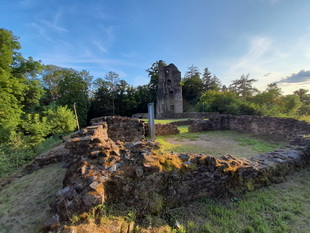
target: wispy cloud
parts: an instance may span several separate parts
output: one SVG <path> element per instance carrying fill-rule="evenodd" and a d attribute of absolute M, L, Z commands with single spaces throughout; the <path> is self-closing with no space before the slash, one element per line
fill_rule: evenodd
<path fill-rule="evenodd" d="M 59 21 L 60 21 L 63 14 L 62 10 L 58 10 L 54 16 L 53 16 L 52 20 L 48 21 L 49 20 L 40 20 L 45 26 L 49 27 L 50 30 L 53 30 L 59 32 L 67 32 L 69 31 L 65 28 L 59 25 Z"/>
<path fill-rule="evenodd" d="M 35 30 L 38 34 L 40 36 L 46 40 L 52 42 L 54 42 L 54 40 L 49 36 L 47 30 L 46 32 L 46 27 L 43 26 L 39 24 L 35 23 L 31 23 L 29 24 L 28 24 L 31 28 Z"/>
<path fill-rule="evenodd" d="M 227 73 L 230 75 L 241 75 L 242 73 L 246 73 L 250 71 L 253 72 L 260 72 L 262 71 L 261 67 L 262 63 L 266 63 L 266 59 L 262 59 L 267 57 L 267 54 L 269 54 L 272 47 L 273 42 L 270 38 L 261 36 L 257 36 L 249 41 L 249 48 L 248 48 L 246 53 L 240 58 L 234 61 L 231 61 Z M 269 59 L 267 58 L 268 61 L 270 58 L 269 56 Z"/>
<path fill-rule="evenodd" d="M 94 40 L 96 41 L 93 41 L 93 43 L 100 51 L 104 53 L 108 52 L 108 49 L 101 43 L 103 42 L 98 41 Z"/>

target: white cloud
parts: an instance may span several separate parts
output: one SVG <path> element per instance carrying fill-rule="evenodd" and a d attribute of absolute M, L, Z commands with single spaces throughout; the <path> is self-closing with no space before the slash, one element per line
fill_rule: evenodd
<path fill-rule="evenodd" d="M 255 86 L 260 89 L 264 89 L 268 83 L 276 82 L 289 76 L 293 73 L 298 73 L 301 69 L 309 70 L 310 58 L 310 49 L 308 41 L 310 41 L 310 34 L 304 31 L 302 36 L 292 36 L 291 39 L 286 41 L 281 39 L 277 39 L 266 36 L 260 36 L 252 37 L 248 42 L 248 47 L 242 56 L 232 61 L 226 63 L 226 72 L 219 76 L 225 78 L 227 85 L 231 80 L 239 78 L 243 74 L 250 73 L 250 77 L 258 80 Z M 294 85 L 280 85 L 287 90 L 283 92 L 291 92 Z"/>

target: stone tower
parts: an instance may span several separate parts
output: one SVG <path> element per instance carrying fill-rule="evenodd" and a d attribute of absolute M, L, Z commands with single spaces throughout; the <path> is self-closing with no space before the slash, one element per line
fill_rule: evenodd
<path fill-rule="evenodd" d="M 159 69 L 159 75 L 157 95 L 156 116 L 157 119 L 164 118 L 173 118 L 175 115 L 175 113 L 183 113 L 183 109 L 182 88 L 180 83 L 181 81 L 181 73 L 174 64 L 172 64 L 165 66 L 162 61 L 159 61 L 158 67 Z"/>

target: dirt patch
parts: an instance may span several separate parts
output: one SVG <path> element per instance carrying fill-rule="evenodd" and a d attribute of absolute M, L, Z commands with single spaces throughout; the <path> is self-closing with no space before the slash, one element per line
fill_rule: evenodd
<path fill-rule="evenodd" d="M 47 212 L 49 209 L 49 204 L 57 191 L 62 188 L 62 182 L 66 169 L 62 168 L 62 164 L 55 164 L 46 167 L 31 174 L 16 179 L 11 183 L 5 186 L 0 192 L 0 232 L 21 232 L 25 233 L 30 232 L 39 232 L 43 221 L 46 217 Z"/>

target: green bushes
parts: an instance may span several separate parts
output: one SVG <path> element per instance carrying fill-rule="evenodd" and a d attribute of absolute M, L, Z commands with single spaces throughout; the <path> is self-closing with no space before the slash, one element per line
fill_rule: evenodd
<path fill-rule="evenodd" d="M 75 118 L 73 112 L 66 107 L 60 106 L 51 106 L 41 113 L 29 113 L 24 115 L 20 125 L 18 127 L 20 131 L 12 131 L 7 141 L 0 144 L 0 177 L 32 160 L 33 158 L 51 148 L 61 141 L 59 136 L 73 131 L 76 127 Z"/>

